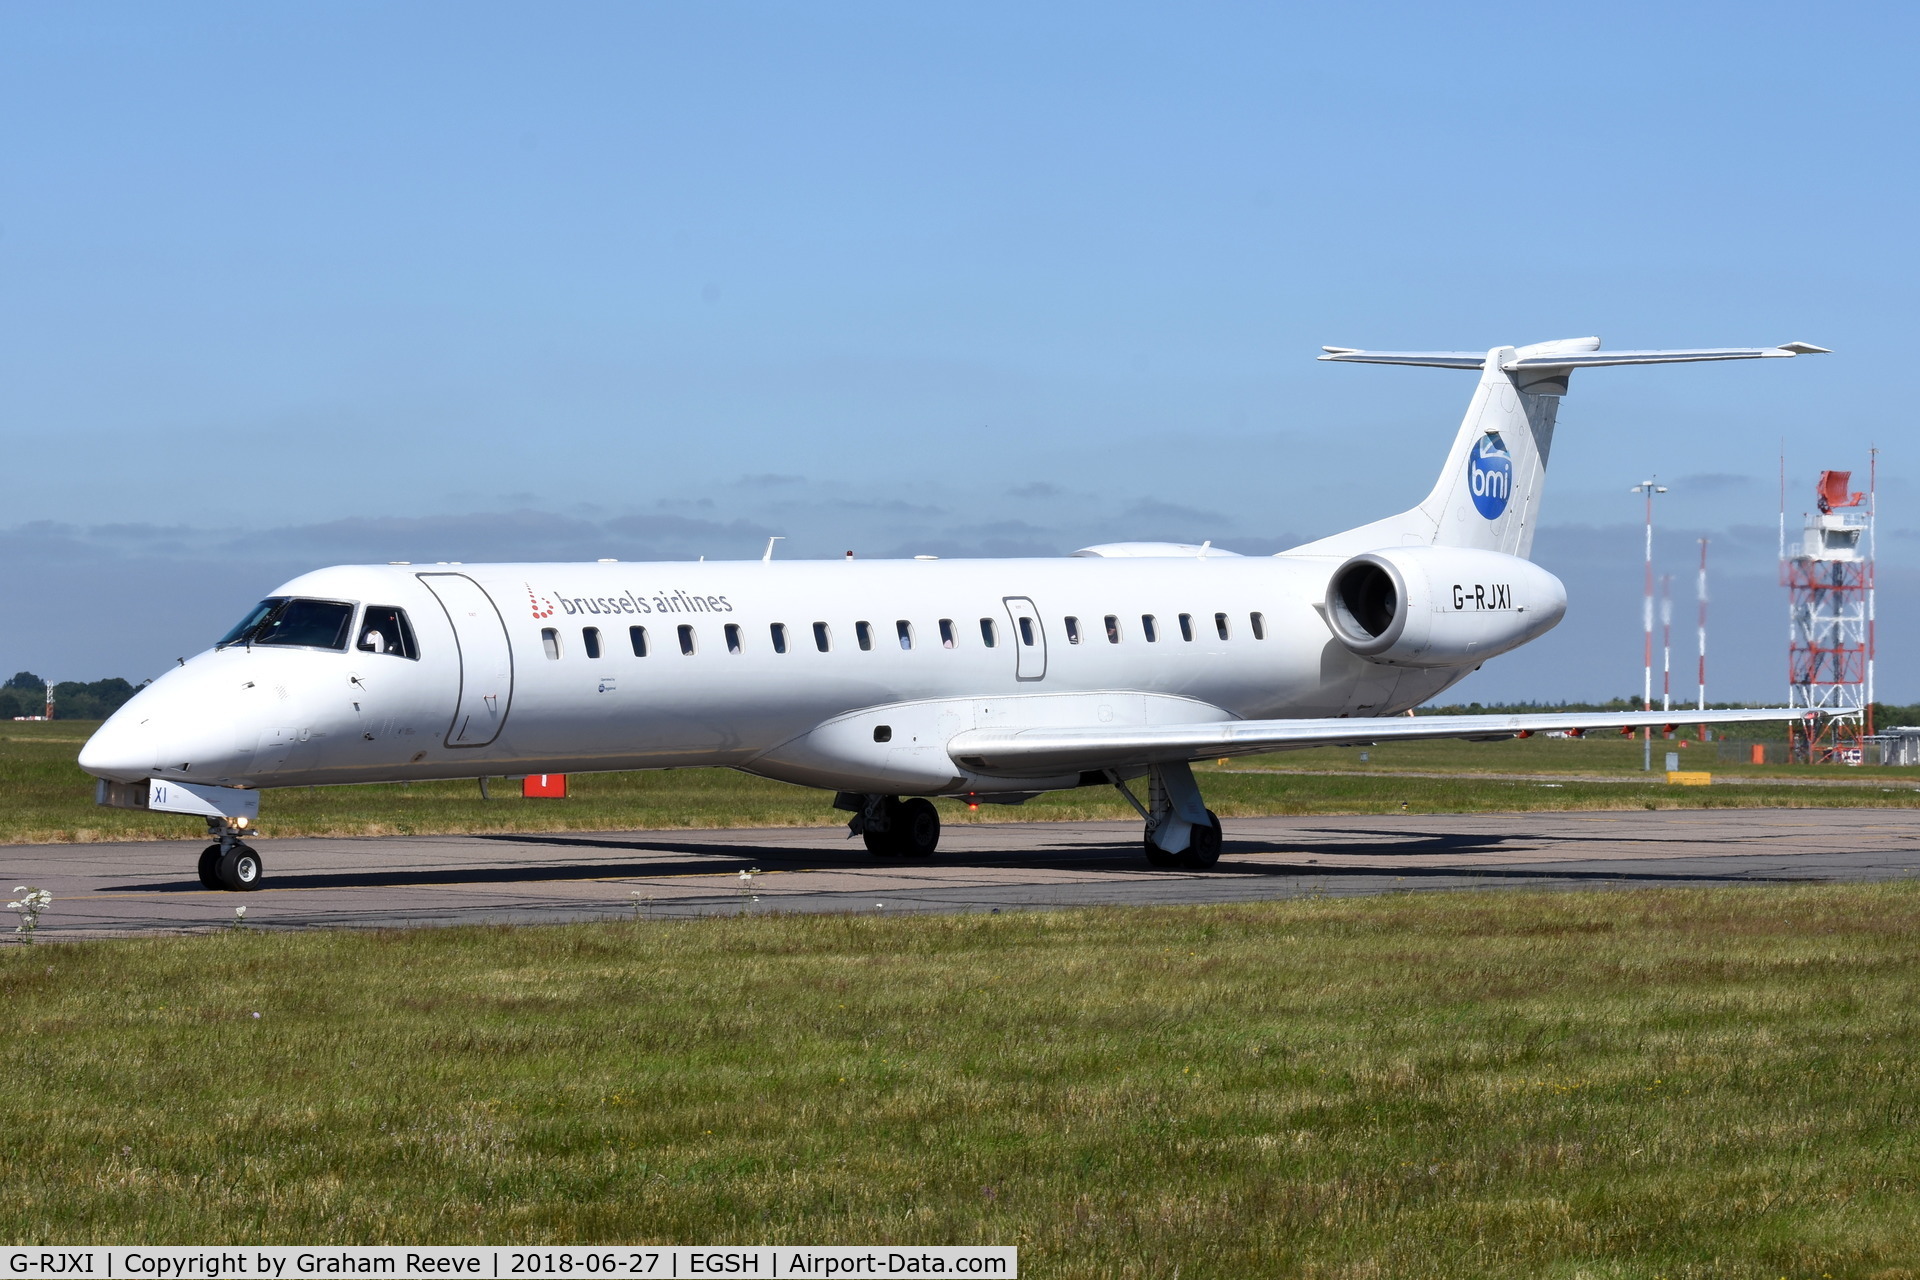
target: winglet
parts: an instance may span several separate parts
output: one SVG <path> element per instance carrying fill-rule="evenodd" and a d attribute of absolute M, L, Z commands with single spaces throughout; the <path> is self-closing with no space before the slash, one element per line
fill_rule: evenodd
<path fill-rule="evenodd" d="M 1794 355 L 1819 354 L 1831 354 L 1832 350 L 1808 343 L 1796 341 L 1779 345 L 1778 350 Z"/>

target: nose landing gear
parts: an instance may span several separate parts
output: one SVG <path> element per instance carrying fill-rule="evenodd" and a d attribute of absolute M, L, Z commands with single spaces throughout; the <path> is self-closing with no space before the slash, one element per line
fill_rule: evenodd
<path fill-rule="evenodd" d="M 209 890 L 250 891 L 259 889 L 264 875 L 263 861 L 257 851 L 239 840 L 236 825 L 224 818 L 207 818 L 209 832 L 217 840 L 201 853 L 198 862 L 198 875 L 201 884 Z"/>

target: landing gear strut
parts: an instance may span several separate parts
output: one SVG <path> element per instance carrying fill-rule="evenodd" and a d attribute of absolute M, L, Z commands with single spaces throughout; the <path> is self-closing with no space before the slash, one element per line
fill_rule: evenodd
<path fill-rule="evenodd" d="M 852 795 L 843 793 L 836 797 L 835 806 L 856 813 L 849 825 L 850 832 L 861 836 L 869 851 L 877 857 L 931 857 L 937 848 L 940 836 L 940 821 L 936 807 L 926 798 L 914 798 L 903 801 L 897 797 L 880 795 Z"/>
<path fill-rule="evenodd" d="M 236 891 L 251 891 L 259 889 L 264 873 L 263 863 L 257 851 L 239 840 L 237 825 L 224 818 L 207 818 L 209 832 L 216 840 L 202 852 L 198 861 L 199 882 L 208 889 Z"/>
<path fill-rule="evenodd" d="M 1149 803 L 1144 807 L 1127 787 L 1125 781 L 1116 771 L 1107 771 L 1111 782 L 1146 821 L 1143 846 L 1149 864 L 1156 867 L 1204 870 L 1214 867 L 1220 856 L 1223 838 L 1221 823 L 1216 814 L 1205 808 L 1189 765 L 1183 761 L 1153 766 L 1150 771 Z"/>

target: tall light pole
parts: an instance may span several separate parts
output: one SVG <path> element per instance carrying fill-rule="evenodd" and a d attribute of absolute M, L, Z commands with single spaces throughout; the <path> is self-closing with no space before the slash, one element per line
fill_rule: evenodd
<path fill-rule="evenodd" d="M 1655 478 L 1650 478 L 1631 488 L 1630 492 L 1643 493 L 1645 500 L 1645 567 L 1643 608 L 1644 654 L 1643 711 L 1650 711 L 1654 607 L 1653 536 L 1653 500 L 1656 495 L 1667 493 L 1667 487 L 1658 485 Z M 1644 750 L 1643 769 L 1651 772 L 1651 726 L 1644 730 Z"/>

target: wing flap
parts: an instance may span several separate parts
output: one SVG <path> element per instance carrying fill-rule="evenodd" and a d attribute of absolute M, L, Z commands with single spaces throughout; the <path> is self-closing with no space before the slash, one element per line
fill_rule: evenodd
<path fill-rule="evenodd" d="M 1617 713 L 1573 713 L 1233 721 L 1120 729 L 1102 725 L 1077 728 L 979 729 L 959 733 L 948 744 L 949 755 L 965 770 L 1010 776 L 1042 776 L 1316 747 L 1443 739 L 1504 739 L 1526 733 L 1578 730 L 1595 733 L 1679 724 L 1761 723 L 1803 719 L 1805 709 L 1770 708 L 1720 711 L 1687 710 Z"/>

